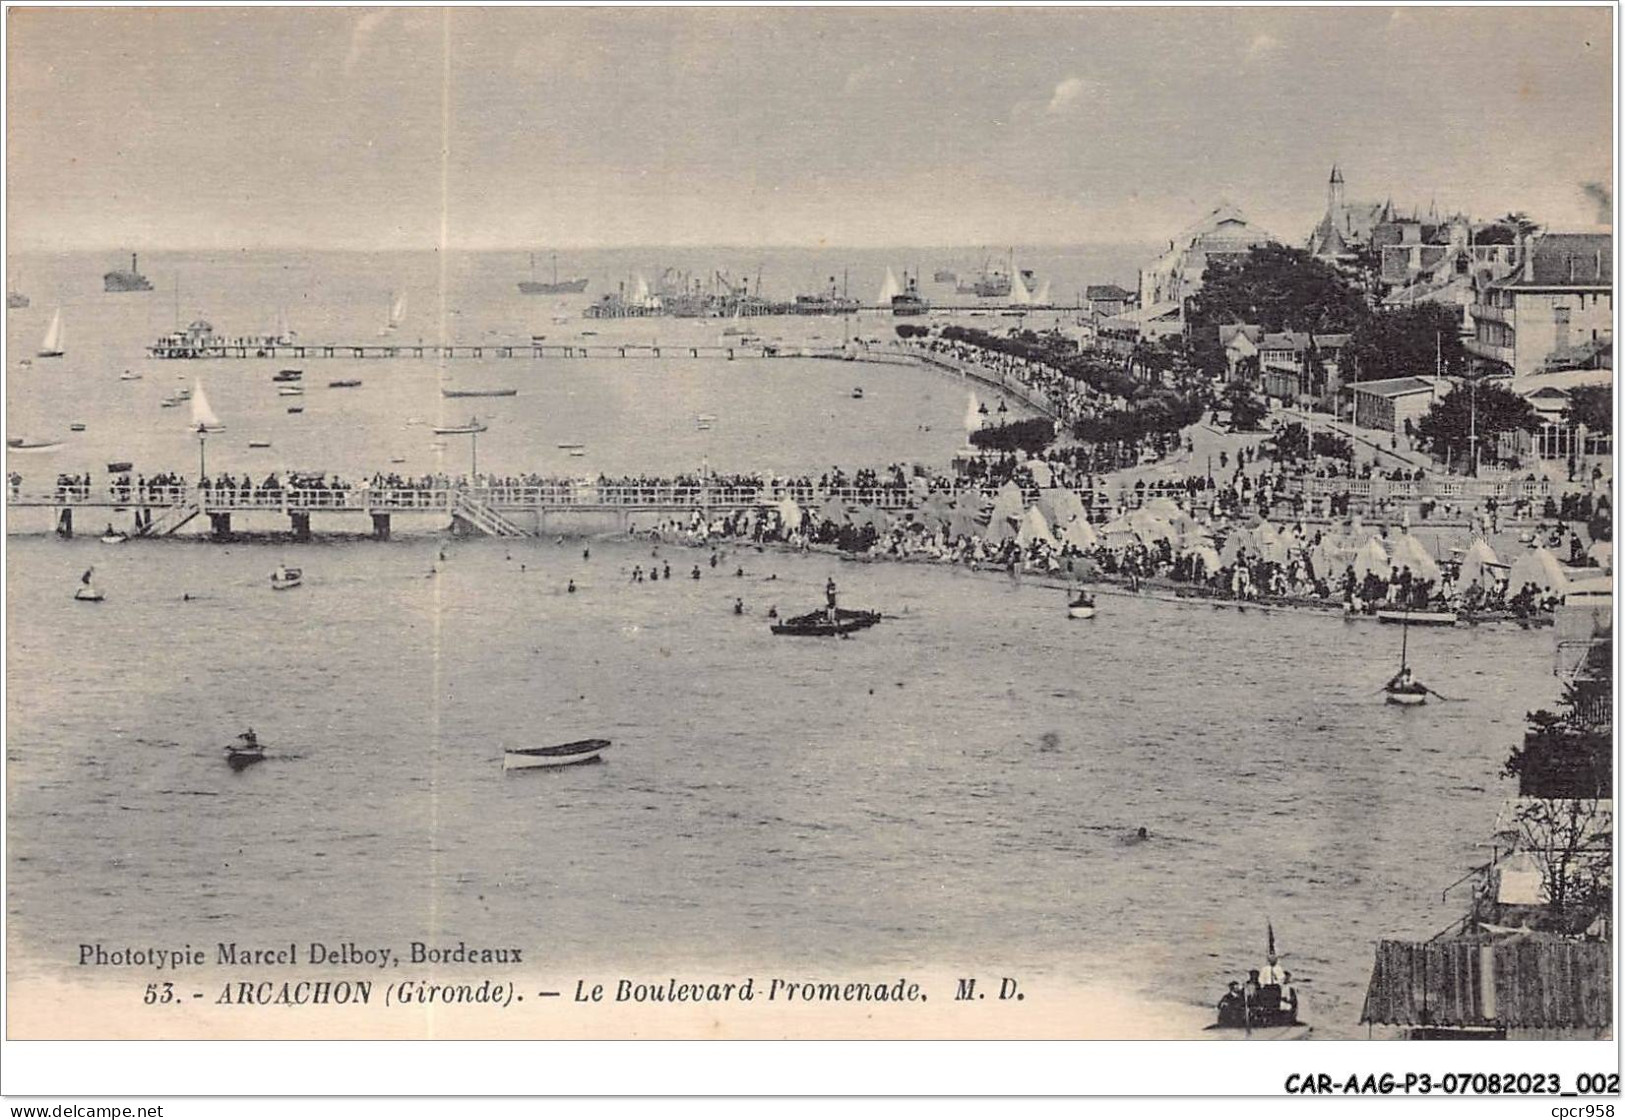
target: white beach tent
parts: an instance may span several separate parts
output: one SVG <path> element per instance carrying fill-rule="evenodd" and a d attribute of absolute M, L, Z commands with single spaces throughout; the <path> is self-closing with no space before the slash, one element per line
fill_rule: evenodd
<path fill-rule="evenodd" d="M 1536 546 L 1523 554 L 1512 564 L 1508 579 L 1509 593 L 1514 594 L 1528 583 L 1532 583 L 1544 591 L 1554 591 L 1560 594 L 1566 592 L 1569 582 L 1568 576 L 1554 555 L 1543 546 Z"/>
<path fill-rule="evenodd" d="M 1080 497 L 1074 491 L 1064 488 L 1049 488 L 1041 491 L 1037 501 L 1037 507 L 1041 509 L 1052 526 L 1064 525 L 1076 518 L 1087 516 Z"/>
<path fill-rule="evenodd" d="M 1099 546 L 1100 540 L 1093 527 L 1084 516 L 1080 516 L 1061 525 L 1057 532 L 1061 540 L 1082 551 L 1089 551 Z"/>
<path fill-rule="evenodd" d="M 777 506 L 780 521 L 786 530 L 795 530 L 801 526 L 803 519 L 802 511 L 794 499 L 786 495 Z"/>
<path fill-rule="evenodd" d="M 1204 574 L 1211 575 L 1217 572 L 1223 565 L 1218 552 L 1210 545 L 1196 545 L 1183 550 L 1185 555 L 1201 562 L 1203 566 Z"/>
<path fill-rule="evenodd" d="M 1466 550 L 1460 563 L 1458 586 L 1466 588 L 1476 581 L 1482 588 L 1488 589 L 1499 581 L 1500 563 L 1494 551 L 1482 537 L 1475 537 Z"/>
<path fill-rule="evenodd" d="M 1387 550 L 1379 538 L 1372 537 L 1357 552 L 1351 562 L 1356 577 L 1363 580 L 1368 574 L 1374 574 L 1386 580 L 1392 570 Z"/>
<path fill-rule="evenodd" d="M 1395 572 L 1408 567 L 1413 576 L 1419 579 L 1437 581 L 1442 576 L 1438 564 L 1419 539 L 1407 531 L 1394 540 L 1390 552 L 1391 569 Z"/>
<path fill-rule="evenodd" d="M 988 539 L 996 543 L 1015 537 L 1024 512 L 1024 498 L 1021 488 L 1013 481 L 1007 483 L 999 490 L 989 517 Z"/>
<path fill-rule="evenodd" d="M 1024 549 L 1036 542 L 1041 542 L 1053 547 L 1058 547 L 1058 542 L 1052 533 L 1049 525 L 1042 512 L 1035 506 L 1028 509 L 1022 518 L 1017 540 Z"/>

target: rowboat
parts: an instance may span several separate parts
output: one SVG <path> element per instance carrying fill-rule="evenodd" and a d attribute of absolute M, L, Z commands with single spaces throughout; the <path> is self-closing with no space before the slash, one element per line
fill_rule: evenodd
<path fill-rule="evenodd" d="M 302 387 L 295 385 L 285 385 L 278 389 L 279 395 L 291 397 L 294 396 L 301 396 L 305 393 Z"/>
<path fill-rule="evenodd" d="M 361 379 L 340 379 L 328 382 L 328 388 L 332 389 L 361 387 L 362 383 Z"/>
<path fill-rule="evenodd" d="M 468 424 L 451 426 L 437 426 L 432 428 L 433 433 L 440 435 L 461 434 L 474 434 L 488 430 L 486 425 L 475 421 Z"/>
<path fill-rule="evenodd" d="M 86 424 L 81 422 L 73 422 L 69 427 L 71 432 L 84 432 L 86 429 Z"/>
<path fill-rule="evenodd" d="M 868 628 L 878 623 L 882 617 L 879 612 L 822 609 L 771 625 L 771 632 L 777 635 L 806 636 L 839 636 Z"/>
<path fill-rule="evenodd" d="M 606 739 L 587 739 L 553 746 L 505 749 L 503 764 L 504 770 L 543 768 L 553 768 L 597 761 L 603 751 L 611 745 L 611 741 Z"/>
<path fill-rule="evenodd" d="M 250 731 L 239 736 L 235 741 L 227 744 L 224 750 L 228 763 L 235 769 L 240 769 L 255 762 L 262 761 L 265 757 L 265 747 Z"/>
<path fill-rule="evenodd" d="M 449 398 L 492 397 L 511 397 L 517 395 L 517 388 L 461 389 L 441 388 L 442 397 Z"/>
<path fill-rule="evenodd" d="M 302 379 L 302 371 L 295 369 L 282 369 L 271 378 L 275 382 L 295 382 Z"/>
<path fill-rule="evenodd" d="M 33 439 L 21 437 L 7 438 L 7 448 L 13 452 L 44 452 L 59 449 L 62 445 L 61 441 Z"/>
<path fill-rule="evenodd" d="M 1075 619 L 1089 619 L 1095 617 L 1096 609 L 1094 597 L 1086 594 L 1081 593 L 1068 603 L 1068 617 Z"/>
<path fill-rule="evenodd" d="M 302 569 L 282 565 L 271 574 L 271 585 L 274 590 L 284 590 L 299 586 L 302 581 Z"/>
<path fill-rule="evenodd" d="M 1407 684 L 1391 682 L 1384 690 L 1386 702 L 1393 705 L 1404 706 L 1413 706 L 1425 704 L 1430 691 L 1424 686 L 1413 681 Z"/>
<path fill-rule="evenodd" d="M 1454 626 L 1458 619 L 1453 611 L 1408 611 L 1401 609 L 1381 609 L 1377 611 L 1377 619 L 1382 623 L 1427 626 Z"/>
<path fill-rule="evenodd" d="M 127 534 L 110 530 L 102 535 L 99 539 L 104 544 L 113 544 L 124 543 L 129 539 Z"/>
<path fill-rule="evenodd" d="M 303 406 L 293 406 L 287 408 L 287 413 L 292 414 L 301 414 L 304 410 Z"/>
<path fill-rule="evenodd" d="M 251 449 L 267 449 L 271 447 L 270 441 L 266 440 L 250 440 L 247 446 Z"/>

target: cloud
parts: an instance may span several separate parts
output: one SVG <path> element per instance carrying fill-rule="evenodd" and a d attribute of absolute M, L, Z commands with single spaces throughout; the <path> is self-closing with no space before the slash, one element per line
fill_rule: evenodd
<path fill-rule="evenodd" d="M 1056 115 L 1067 113 L 1088 94 L 1099 92 L 1097 87 L 1076 76 L 1066 78 L 1057 84 L 1045 111 L 1049 114 Z"/>
<path fill-rule="evenodd" d="M 343 73 L 348 76 L 360 60 L 366 49 L 367 41 L 376 30 L 391 17 L 392 12 L 388 10 L 373 10 L 362 14 L 357 18 L 352 28 L 349 47 L 343 63 Z"/>

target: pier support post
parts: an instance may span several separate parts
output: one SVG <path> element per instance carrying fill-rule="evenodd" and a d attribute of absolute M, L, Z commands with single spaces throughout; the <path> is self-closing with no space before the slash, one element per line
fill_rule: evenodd
<path fill-rule="evenodd" d="M 454 538 L 463 539 L 472 536 L 476 531 L 476 527 L 459 514 L 453 513 L 450 531 Z"/>
<path fill-rule="evenodd" d="M 73 519 L 71 507 L 63 507 L 59 513 L 56 531 L 58 536 L 64 540 L 73 539 Z"/>
<path fill-rule="evenodd" d="M 211 536 L 218 541 L 228 541 L 232 538 L 231 523 L 231 514 L 227 512 L 211 512 L 208 514 L 211 524 Z"/>
<path fill-rule="evenodd" d="M 371 513 L 371 517 L 373 528 L 373 539 L 379 541 L 389 541 L 391 531 L 391 516 L 387 513 Z"/>
<path fill-rule="evenodd" d="M 311 540 L 310 521 L 310 514 L 306 512 L 290 512 L 289 514 L 293 536 L 296 541 L 307 541 Z"/>

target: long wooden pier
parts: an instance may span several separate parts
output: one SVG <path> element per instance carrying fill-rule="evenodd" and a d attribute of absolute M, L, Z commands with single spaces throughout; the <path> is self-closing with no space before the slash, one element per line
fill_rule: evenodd
<path fill-rule="evenodd" d="M 639 358 L 718 358 L 727 360 L 797 356 L 820 357 L 841 355 L 838 349 L 761 345 L 655 345 L 651 344 L 510 342 L 471 344 L 394 343 L 295 343 L 282 341 L 213 339 L 157 343 L 146 348 L 150 358 L 161 360 L 257 360 L 370 359 L 375 360 L 408 359 L 431 360 Z"/>

